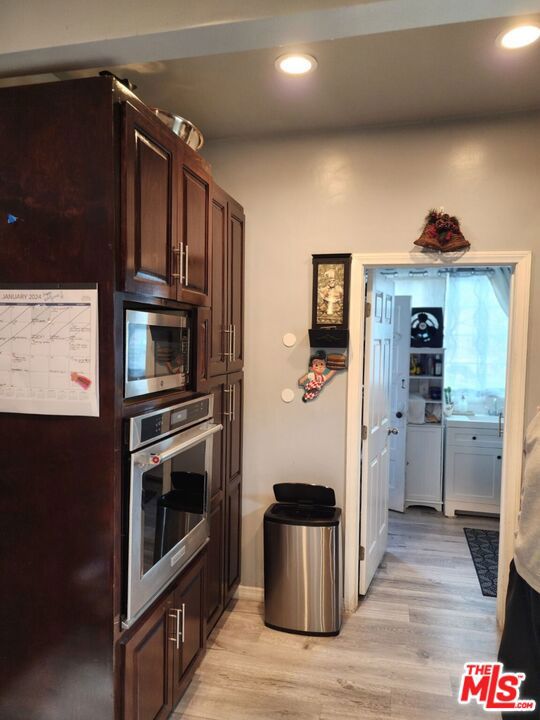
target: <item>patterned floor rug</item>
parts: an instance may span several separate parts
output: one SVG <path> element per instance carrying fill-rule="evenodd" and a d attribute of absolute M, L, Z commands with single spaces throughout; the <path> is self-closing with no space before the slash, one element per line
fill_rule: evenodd
<path fill-rule="evenodd" d="M 499 547 L 499 531 L 468 528 L 464 528 L 464 531 L 483 595 L 490 597 L 496 597 L 497 591 L 498 555 Z"/>

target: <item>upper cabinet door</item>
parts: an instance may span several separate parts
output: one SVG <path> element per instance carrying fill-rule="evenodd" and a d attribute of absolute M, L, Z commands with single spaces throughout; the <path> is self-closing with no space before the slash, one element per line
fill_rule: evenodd
<path fill-rule="evenodd" d="M 153 121 L 140 113 L 127 102 L 124 106 L 122 182 L 123 192 L 123 212 L 122 217 L 126 259 L 124 274 L 124 290 L 167 298 L 176 298 L 177 288 L 173 267 L 173 251 L 176 245 L 177 227 L 177 141 L 166 127 L 157 118 Z"/>
<path fill-rule="evenodd" d="M 211 376 L 217 376 L 227 372 L 227 362 L 231 348 L 232 336 L 228 315 L 228 274 L 227 251 L 227 195 L 214 183 L 211 210 L 212 255 L 211 278 L 211 322 L 209 342 L 209 371 Z"/>
<path fill-rule="evenodd" d="M 181 266 L 178 299 L 192 304 L 209 305 L 210 272 L 210 177 L 203 160 L 190 148 L 186 146 L 182 165 L 180 221 L 182 230 L 180 250 Z"/>
<path fill-rule="evenodd" d="M 232 334 L 231 341 L 231 351 L 227 371 L 232 372 L 240 371 L 244 365 L 244 336 L 243 331 L 244 309 L 244 241 L 245 219 L 243 208 L 235 201 L 229 198 L 228 209 L 229 274 L 230 322 Z"/>

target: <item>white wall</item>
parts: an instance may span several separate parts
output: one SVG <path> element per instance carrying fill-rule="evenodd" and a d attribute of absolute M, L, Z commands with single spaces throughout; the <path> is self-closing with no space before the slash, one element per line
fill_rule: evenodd
<path fill-rule="evenodd" d="M 346 375 L 337 376 L 313 404 L 303 405 L 299 389 L 294 403 L 286 405 L 279 398 L 283 387 L 295 388 L 299 376 L 305 371 L 309 352 L 307 331 L 311 320 L 311 253 L 401 251 L 411 248 L 422 227 L 422 220 L 429 208 L 442 205 L 461 219 L 464 233 L 476 250 L 540 249 L 540 114 L 477 122 L 315 136 L 212 143 L 205 149 L 217 180 L 245 206 L 247 221 L 246 275 L 246 383 L 244 473 L 243 585 L 262 585 L 262 512 L 272 500 L 272 483 L 288 480 L 323 483 L 335 486 L 339 504 L 343 503 L 344 477 Z M 529 418 L 540 401 L 540 381 L 537 371 L 540 348 L 540 268 L 534 261 L 527 414 Z M 286 349 L 280 340 L 285 332 L 294 332 L 300 340 L 294 349 Z"/>

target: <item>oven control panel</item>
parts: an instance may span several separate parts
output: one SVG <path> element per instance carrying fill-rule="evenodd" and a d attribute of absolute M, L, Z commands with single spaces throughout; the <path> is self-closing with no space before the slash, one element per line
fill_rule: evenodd
<path fill-rule="evenodd" d="M 213 396 L 208 395 L 203 397 L 180 404 L 169 407 L 163 410 L 155 411 L 130 419 L 129 449 L 134 450 L 146 444 L 211 418 L 213 414 Z"/>

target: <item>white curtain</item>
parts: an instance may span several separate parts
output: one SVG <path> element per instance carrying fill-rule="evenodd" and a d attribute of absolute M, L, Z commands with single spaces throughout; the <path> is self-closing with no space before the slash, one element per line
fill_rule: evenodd
<path fill-rule="evenodd" d="M 433 277 L 429 276 L 423 276 L 419 277 L 404 277 L 395 278 L 394 282 L 395 286 L 395 294 L 401 296 L 411 296 L 411 303 L 412 307 L 444 307 L 446 290 L 446 278 L 438 276 Z"/>
<path fill-rule="evenodd" d="M 490 280 L 496 297 L 499 303 L 501 308 L 508 318 L 509 312 L 510 286 L 512 273 L 512 269 L 509 267 L 496 267 L 488 276 Z"/>
<path fill-rule="evenodd" d="M 496 293 L 489 273 L 484 275 L 477 274 L 466 277 L 448 275 L 444 318 L 445 354 L 445 384 L 452 387 L 454 400 L 458 399 L 464 391 L 470 399 L 479 399 L 491 396 L 504 397 L 507 355 L 508 314 L 503 309 L 504 292 Z M 508 293 L 507 293 L 504 307 L 508 308 Z"/>

